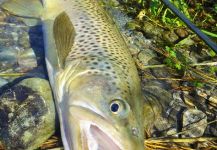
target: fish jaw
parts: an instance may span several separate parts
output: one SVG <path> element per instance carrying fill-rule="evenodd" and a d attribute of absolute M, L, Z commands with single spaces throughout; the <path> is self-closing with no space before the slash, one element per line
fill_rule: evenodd
<path fill-rule="evenodd" d="M 99 149 L 106 150 L 119 150 L 123 149 L 120 147 L 122 147 L 120 143 L 111 137 L 112 136 L 107 134 L 109 133 L 107 133 L 97 125 L 93 122 L 87 121 L 81 121 L 80 124 L 82 136 L 82 143 L 83 147 L 87 148 L 89 150 L 101 150 Z"/>
<path fill-rule="evenodd" d="M 133 150 L 137 149 L 138 150 L 142 150 L 144 149 L 142 141 L 138 141 L 132 140 L 132 136 L 131 138 L 126 132 L 126 130 L 122 130 L 121 128 L 126 128 L 124 127 L 120 127 L 120 129 L 102 115 L 97 113 L 97 111 L 93 111 L 92 109 L 86 107 L 75 105 L 71 105 L 69 109 L 68 119 L 66 125 L 64 122 L 62 125 L 62 129 L 68 133 L 63 134 L 67 137 L 63 137 L 63 140 L 64 148 L 68 150 Z"/>

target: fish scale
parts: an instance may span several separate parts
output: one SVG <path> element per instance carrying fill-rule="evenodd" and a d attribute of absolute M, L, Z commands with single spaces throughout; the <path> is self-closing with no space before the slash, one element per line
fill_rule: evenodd
<path fill-rule="evenodd" d="M 143 103 L 141 91 L 140 81 L 136 67 L 127 45 L 118 30 L 114 22 L 104 10 L 100 1 L 96 0 L 21 0 L 10 0 L 3 4 L 3 8 L 19 16 L 25 16 L 24 21 L 30 25 L 39 22 L 34 20 L 28 20 L 28 18 L 39 18 L 42 22 L 45 47 L 45 56 L 49 79 L 54 95 L 59 118 L 64 149 L 69 150 L 82 150 L 86 149 L 91 150 L 144 150 L 143 139 L 144 139 L 143 122 Z"/>
<path fill-rule="evenodd" d="M 90 74 L 100 74 L 107 75 L 113 83 L 117 83 L 117 77 L 123 78 L 122 83 L 126 82 L 123 88 L 128 88 L 124 91 L 129 91 L 134 85 L 138 85 L 138 83 L 130 83 L 130 78 L 134 78 L 138 76 L 134 62 L 126 44 L 116 27 L 112 19 L 102 10 L 95 8 L 101 8 L 97 2 L 92 0 L 90 1 L 86 1 L 81 3 L 80 1 L 73 1 L 71 11 L 69 11 L 69 16 L 75 16 L 76 13 L 76 18 L 72 17 L 71 21 L 74 26 L 76 34 L 74 44 L 70 53 L 66 60 L 66 64 L 70 64 L 72 60 L 73 61 L 79 59 L 82 61 L 82 65 L 88 69 Z M 115 70 L 119 70 L 119 72 Z"/>

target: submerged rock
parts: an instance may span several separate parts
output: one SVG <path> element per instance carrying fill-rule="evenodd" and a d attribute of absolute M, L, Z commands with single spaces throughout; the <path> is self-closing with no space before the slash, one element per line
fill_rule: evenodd
<path fill-rule="evenodd" d="M 43 39 L 42 32 L 42 28 L 40 25 L 32 27 L 30 27 L 26 25 L 17 17 L 10 15 L 7 14 L 0 10 L 0 18 L 3 17 L 2 23 L 1 21 L 0 24 L 0 38 L 1 36 L 0 43 L 0 72 L 2 71 L 13 72 L 26 72 L 31 70 L 35 68 L 44 63 Z M 13 70 L 11 71 L 7 71 L 11 69 Z"/>
<path fill-rule="evenodd" d="M 13 150 L 16 149 L 27 149 L 32 150 L 38 147 L 54 133 L 55 129 L 55 109 L 52 97 L 51 89 L 47 80 L 38 78 L 28 78 L 30 79 L 25 79 L 19 83 L 15 85 L 3 92 L 0 96 L 0 140 L 4 147 L 4 148 Z"/>
<path fill-rule="evenodd" d="M 0 10 L 0 72 L 2 75 L 0 78 L 0 142 L 4 147 L 6 149 L 28 149 L 32 150 L 42 145 L 55 131 L 55 109 L 53 101 L 52 94 L 48 81 L 40 78 L 46 78 L 46 73 L 44 65 L 44 55 L 42 30 L 41 26 L 29 27 L 18 17 L 8 14 Z M 23 79 L 28 77 L 28 79 Z M 0 1 L 0 3 L 4 0 Z"/>

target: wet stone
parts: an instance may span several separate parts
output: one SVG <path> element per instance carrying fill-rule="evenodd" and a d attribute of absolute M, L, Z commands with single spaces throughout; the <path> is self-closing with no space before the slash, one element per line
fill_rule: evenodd
<path fill-rule="evenodd" d="M 3 22 L 6 17 L 6 15 L 2 12 L 0 10 L 0 22 Z"/>
<path fill-rule="evenodd" d="M 0 43 L 0 64 L 1 68 L 0 69 L 7 70 L 11 68 L 17 68 L 15 69 L 22 72 L 24 71 L 28 71 L 36 67 L 37 67 L 37 63 L 40 61 L 41 62 L 44 58 L 42 52 L 43 54 L 43 45 L 39 47 L 35 46 L 31 48 L 31 42 L 34 43 L 42 43 L 40 39 L 35 40 L 35 38 L 31 39 L 29 38 L 28 33 L 29 32 L 27 27 L 22 25 L 17 25 L 6 22 L 5 24 L 0 25 L 0 31 L 4 31 L 0 33 L 0 38 L 1 36 Z M 36 57 L 38 56 L 42 57 L 40 59 L 40 60 Z"/>
<path fill-rule="evenodd" d="M 25 24 L 20 20 L 22 19 L 17 19 L 19 18 L 11 15 L 9 16 L 7 16 L 4 21 L 12 24 L 23 25 Z"/>
<path fill-rule="evenodd" d="M 152 68 L 150 69 L 153 76 L 157 78 L 168 78 L 173 76 L 172 73 L 172 69 L 167 67 L 164 67 L 160 68 Z M 150 59 L 149 62 L 150 65 L 160 65 L 161 63 L 157 60 L 153 58 L 154 59 Z"/>
<path fill-rule="evenodd" d="M 51 92 L 48 81 L 43 79 L 37 78 L 31 78 L 20 81 L 22 82 L 16 84 L 2 93 L 0 96 L 0 140 L 4 147 L 4 148 L 13 150 L 16 149 L 27 149 L 31 150 L 38 147 L 54 133 L 55 129 L 55 110 Z"/>
<path fill-rule="evenodd" d="M 163 35 L 163 39 L 167 42 L 169 43 L 167 44 L 171 43 L 175 43 L 179 38 L 175 33 L 174 31 L 165 31 Z"/>
<path fill-rule="evenodd" d="M 142 29 L 145 34 L 145 37 L 148 38 L 154 39 L 156 40 L 162 37 L 163 29 L 158 27 L 158 26 L 155 25 L 151 22 L 146 21 L 146 23 L 145 21 Z"/>
<path fill-rule="evenodd" d="M 189 109 L 183 113 L 183 131 L 185 130 L 189 131 L 182 134 L 183 137 L 199 137 L 203 135 L 205 130 L 207 126 L 207 118 L 206 114 L 199 110 L 193 109 Z"/>
<path fill-rule="evenodd" d="M 7 63 L 8 65 L 13 64 L 15 64 L 17 62 L 17 58 L 15 57 L 17 57 L 17 53 L 18 53 L 16 49 L 17 48 L 10 47 L 12 48 L 0 47 L 0 65 L 3 66 L 1 67 L 6 66 L 3 68 L 8 68 L 7 67 Z M 4 64 L 5 64 L 6 64 L 5 66 Z M 0 68 L 2 69 L 4 69 L 2 68 Z"/>
<path fill-rule="evenodd" d="M 29 38 L 28 40 L 28 35 L 25 31 L 23 34 L 19 35 L 18 41 L 18 45 L 24 48 L 29 48 L 30 47 Z"/>
<path fill-rule="evenodd" d="M 37 67 L 37 59 L 35 53 L 33 53 L 33 49 L 30 48 L 26 50 L 22 52 L 21 52 L 18 58 L 18 62 L 16 63 L 18 63 L 20 68 L 23 70 L 31 70 L 33 68 Z"/>
<path fill-rule="evenodd" d="M 150 65 L 148 64 L 149 60 L 150 60 L 155 57 L 156 57 L 156 56 L 153 51 L 152 51 L 149 49 L 145 49 L 141 51 L 140 52 L 138 55 L 138 59 L 141 64 L 142 62 L 142 65 L 146 66 L 144 65 Z"/>
<path fill-rule="evenodd" d="M 1 78 L 0 79 L 0 87 L 1 87 L 9 82 L 5 79 Z"/>
<path fill-rule="evenodd" d="M 207 114 L 200 110 L 195 108 L 191 108 L 186 105 L 181 96 L 183 92 L 174 92 L 173 95 L 168 91 L 164 89 L 156 86 L 147 85 L 143 87 L 143 92 L 145 100 L 144 111 L 144 127 L 146 132 L 147 130 L 151 137 L 159 137 L 163 136 L 168 137 L 198 137 L 203 136 L 205 132 L 210 134 L 210 131 L 214 131 L 214 126 L 216 127 L 216 124 L 208 128 L 210 130 L 206 132 L 207 126 L 208 118 Z"/>
<path fill-rule="evenodd" d="M 189 34 L 187 30 L 180 28 L 176 30 L 175 29 L 175 33 L 181 38 L 184 38 L 188 36 L 188 34 Z"/>
<path fill-rule="evenodd" d="M 164 130 L 169 128 L 173 125 L 174 121 L 170 121 L 170 123 L 168 123 L 170 119 L 171 118 L 165 119 L 166 115 L 165 112 L 166 112 L 165 108 L 167 109 L 169 105 L 172 100 L 172 96 L 169 92 L 164 89 L 157 86 L 145 86 L 143 87 L 144 103 L 145 101 L 144 108 L 144 126 L 145 130 L 149 130 L 149 132 L 151 135 L 152 136 L 157 136 Z"/>

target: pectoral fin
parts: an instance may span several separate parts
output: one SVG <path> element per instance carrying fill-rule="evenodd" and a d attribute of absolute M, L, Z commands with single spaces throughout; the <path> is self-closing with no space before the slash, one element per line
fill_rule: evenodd
<path fill-rule="evenodd" d="M 67 12 L 64 12 L 57 16 L 54 22 L 53 31 L 54 38 L 57 50 L 57 53 L 60 67 L 62 68 L 64 67 L 66 58 L 71 50 L 72 47 L 74 42 L 75 35 L 75 31 L 72 23 L 70 20 L 70 19 L 66 13 Z"/>
<path fill-rule="evenodd" d="M 0 7 L 4 10 L 8 11 L 13 15 L 15 15 L 24 18 L 24 22 L 28 25 L 34 25 L 38 23 L 40 21 L 38 21 L 41 17 L 43 10 L 43 6 L 40 0 L 7 0 L 7 1 L 1 4 Z M 28 20 L 29 17 L 29 22 Z"/>

